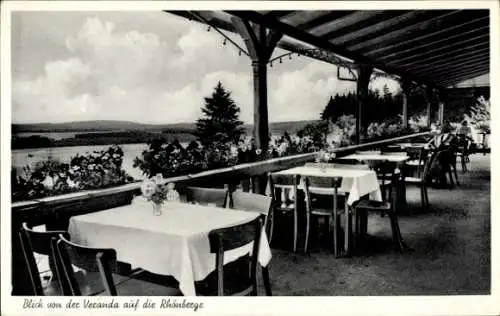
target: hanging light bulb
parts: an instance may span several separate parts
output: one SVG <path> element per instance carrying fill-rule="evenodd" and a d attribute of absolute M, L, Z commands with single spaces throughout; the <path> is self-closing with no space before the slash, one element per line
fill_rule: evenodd
<path fill-rule="evenodd" d="M 272 60 L 270 63 L 270 67 L 272 68 L 273 67 L 272 64 Z"/>
<path fill-rule="evenodd" d="M 292 58 L 292 54 L 289 54 L 289 60 L 293 59 Z"/>
<path fill-rule="evenodd" d="M 211 28 L 211 26 L 208 26 L 207 31 L 208 32 L 210 32 Z"/>
<path fill-rule="evenodd" d="M 228 39 L 224 38 L 223 43 L 223 45 L 226 45 L 227 44 L 227 40 Z"/>
<path fill-rule="evenodd" d="M 279 62 L 282 63 L 282 58 L 279 58 Z"/>
<path fill-rule="evenodd" d="M 238 52 L 239 57 L 240 56 L 241 56 L 242 51 L 240 49 Z"/>

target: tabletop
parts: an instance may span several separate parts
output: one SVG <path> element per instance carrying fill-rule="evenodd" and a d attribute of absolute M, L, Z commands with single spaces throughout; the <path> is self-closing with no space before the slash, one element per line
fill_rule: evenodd
<path fill-rule="evenodd" d="M 192 296 L 196 295 L 194 281 L 203 280 L 211 272 L 215 270 L 215 254 L 210 253 L 208 235 L 211 230 L 241 224 L 256 218 L 260 213 L 175 202 L 166 202 L 161 216 L 154 216 L 151 203 L 141 198 L 136 198 L 131 205 L 115 208 L 108 210 L 74 217 L 70 219 L 69 231 L 72 241 L 90 247 L 112 248 L 116 250 L 118 260 L 129 263 L 134 267 L 139 267 L 154 273 L 174 276 L 179 282 L 180 288 L 184 295 Z M 258 257 L 261 265 L 266 266 L 271 258 L 271 253 L 265 232 L 263 229 Z M 252 243 L 225 253 L 225 263 L 234 261 L 252 251 Z"/>
<path fill-rule="evenodd" d="M 349 193 L 347 203 L 350 205 L 359 200 L 363 195 L 369 194 L 371 199 L 379 201 L 382 201 L 380 188 L 375 171 L 371 170 L 350 169 L 344 168 L 322 168 L 310 166 L 302 166 L 276 172 L 276 174 L 283 175 L 295 175 L 319 177 L 331 177 L 342 178 L 341 188 L 339 188 L 339 192 Z"/>
<path fill-rule="evenodd" d="M 403 162 L 409 159 L 409 158 L 405 153 L 401 154 L 392 154 L 388 153 L 386 154 L 352 154 L 338 159 L 352 159 L 360 161 L 383 161 L 398 162 Z"/>

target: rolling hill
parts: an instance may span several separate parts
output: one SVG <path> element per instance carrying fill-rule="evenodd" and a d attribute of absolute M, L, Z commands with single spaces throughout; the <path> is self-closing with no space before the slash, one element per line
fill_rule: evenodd
<path fill-rule="evenodd" d="M 168 131 L 180 133 L 190 133 L 196 131 L 195 123 L 154 124 L 145 124 L 128 121 L 102 120 L 97 120 L 93 121 L 83 121 L 59 123 L 46 123 L 24 124 L 12 124 L 12 134 L 23 133 L 42 133 L 73 132 L 93 132 L 139 131 L 155 132 L 164 131 Z M 270 132 L 273 134 L 281 134 L 285 132 L 294 133 L 308 124 L 318 122 L 314 120 L 304 120 L 302 121 L 294 121 L 276 122 L 270 123 Z M 253 124 L 245 124 L 244 127 L 248 134 L 252 133 Z"/>

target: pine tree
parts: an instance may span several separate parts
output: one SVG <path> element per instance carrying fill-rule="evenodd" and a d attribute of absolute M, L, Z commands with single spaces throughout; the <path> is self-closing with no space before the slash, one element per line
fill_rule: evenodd
<path fill-rule="evenodd" d="M 210 97 L 205 97 L 205 105 L 202 109 L 204 117 L 197 120 L 196 127 L 196 136 L 201 143 L 206 146 L 216 142 L 237 141 L 244 132 L 242 127 L 243 123 L 239 118 L 240 109 L 231 98 L 231 93 L 225 90 L 220 81 L 218 83 Z"/>

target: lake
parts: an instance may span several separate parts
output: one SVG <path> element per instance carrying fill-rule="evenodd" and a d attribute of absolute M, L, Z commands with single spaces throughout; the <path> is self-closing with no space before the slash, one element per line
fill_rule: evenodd
<path fill-rule="evenodd" d="M 79 146 L 27 149 L 12 150 L 12 166 L 16 168 L 21 168 L 27 165 L 33 165 L 35 162 L 48 159 L 49 157 L 60 161 L 69 163 L 71 158 L 77 154 L 91 153 L 94 151 L 100 151 L 108 149 L 111 145 L 97 145 L 95 146 Z M 148 147 L 146 143 L 142 143 L 140 144 L 124 144 L 120 145 L 124 152 L 123 163 L 123 168 L 128 174 L 136 179 L 141 179 L 144 178 L 140 169 L 133 168 L 133 162 L 136 156 L 140 156 L 144 150 Z"/>

